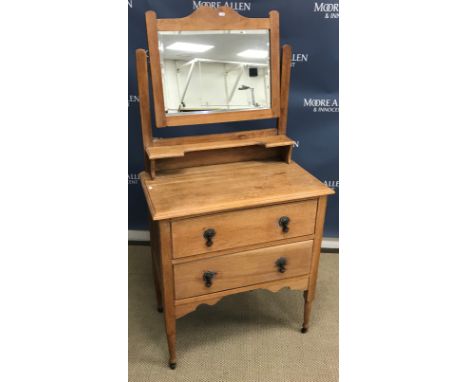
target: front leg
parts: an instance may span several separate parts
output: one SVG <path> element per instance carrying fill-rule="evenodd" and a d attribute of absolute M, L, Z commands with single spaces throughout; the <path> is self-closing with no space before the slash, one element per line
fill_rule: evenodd
<path fill-rule="evenodd" d="M 176 369 L 176 319 L 175 312 L 174 289 L 172 262 L 172 251 L 170 227 L 170 221 L 160 221 L 153 224 L 158 224 L 159 232 L 159 242 L 161 262 L 161 273 L 165 323 L 169 354 L 169 365 L 171 369 Z"/>
<path fill-rule="evenodd" d="M 312 258 L 311 265 L 308 288 L 304 293 L 305 306 L 304 307 L 304 320 L 301 332 L 305 333 L 308 331 L 312 305 L 315 295 L 319 263 L 321 252 L 321 247 L 327 200 L 327 196 L 323 196 L 318 199 L 315 227 L 315 236 L 312 248 Z"/>
<path fill-rule="evenodd" d="M 176 369 L 176 318 L 173 309 L 167 309 L 167 307 L 164 311 L 165 323 L 167 339 L 169 352 L 169 365 L 171 369 Z"/>
<path fill-rule="evenodd" d="M 161 283 L 160 261 L 159 260 L 160 256 L 158 254 L 159 249 L 158 242 L 158 236 L 156 231 L 155 233 L 155 228 L 150 220 L 150 239 L 152 260 L 153 276 L 154 280 L 156 297 L 157 305 L 157 309 L 160 314 L 163 310 L 162 288 Z"/>

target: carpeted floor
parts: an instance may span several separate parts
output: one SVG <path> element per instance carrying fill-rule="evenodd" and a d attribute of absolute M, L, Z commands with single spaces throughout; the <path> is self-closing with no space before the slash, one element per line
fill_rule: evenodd
<path fill-rule="evenodd" d="M 325 382 L 338 381 L 338 254 L 322 254 L 316 296 L 312 309 L 311 324 L 308 334 L 300 334 L 303 315 L 303 298 L 301 292 L 284 289 L 277 293 L 261 290 L 226 297 L 214 306 L 202 305 L 194 312 L 177 320 L 177 370 L 168 369 L 168 356 L 163 315 L 157 312 L 152 277 L 150 252 L 148 246 L 129 246 L 129 381 L 136 382 L 156 381 L 167 382 L 175 381 L 180 382 L 228 382 L 232 381 L 251 382 L 302 381 Z"/>

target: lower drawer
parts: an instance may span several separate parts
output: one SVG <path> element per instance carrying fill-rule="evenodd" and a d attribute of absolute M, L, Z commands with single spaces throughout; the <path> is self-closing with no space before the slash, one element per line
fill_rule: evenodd
<path fill-rule="evenodd" d="M 312 254 L 312 240 L 241 252 L 233 254 L 198 260 L 174 265 L 175 299 L 181 299 L 254 284 L 308 274 L 310 269 Z"/>

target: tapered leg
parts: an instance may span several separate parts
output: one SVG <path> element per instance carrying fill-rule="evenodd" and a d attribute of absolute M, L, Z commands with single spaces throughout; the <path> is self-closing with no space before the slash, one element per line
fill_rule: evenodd
<path fill-rule="evenodd" d="M 176 322 L 174 296 L 173 277 L 171 260 L 172 256 L 170 225 L 168 221 L 161 221 L 158 223 L 159 231 L 158 229 L 159 235 L 158 234 L 161 263 L 161 268 L 162 292 L 164 304 L 164 315 L 169 354 L 169 365 L 171 369 L 175 369 L 176 365 Z"/>
<path fill-rule="evenodd" d="M 304 319 L 301 331 L 302 333 L 306 333 L 308 331 L 312 305 L 313 300 L 313 296 L 309 295 L 309 293 L 312 294 L 310 290 L 306 290 L 308 291 L 304 291 L 304 298 L 305 302 L 304 309 Z"/>
<path fill-rule="evenodd" d="M 327 196 L 323 196 L 318 199 L 318 204 L 315 225 L 315 236 L 312 248 L 312 257 L 308 289 L 304 293 L 305 306 L 304 307 L 304 320 L 301 332 L 305 333 L 308 331 L 312 305 L 315 295 L 320 256 L 324 222 L 327 200 Z"/>
<path fill-rule="evenodd" d="M 176 365 L 176 320 L 175 315 L 171 313 L 166 309 L 164 313 L 167 339 L 169 354 L 169 365 L 171 369 L 175 369 Z"/>

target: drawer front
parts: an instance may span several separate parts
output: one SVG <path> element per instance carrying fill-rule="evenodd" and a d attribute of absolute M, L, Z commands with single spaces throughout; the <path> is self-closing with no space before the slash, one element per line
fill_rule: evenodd
<path fill-rule="evenodd" d="M 172 223 L 173 257 L 178 258 L 232 248 L 313 234 L 315 225 L 315 218 L 317 206 L 317 200 L 307 200 L 309 201 L 296 202 L 216 214 L 174 221 Z M 280 225 L 279 220 L 283 217 L 288 217 L 289 223 L 285 225 Z"/>
<path fill-rule="evenodd" d="M 264 248 L 227 255 L 198 260 L 174 265 L 175 299 L 181 299 L 251 285 L 263 282 L 279 280 L 308 274 L 310 270 L 312 254 L 312 240 Z"/>

